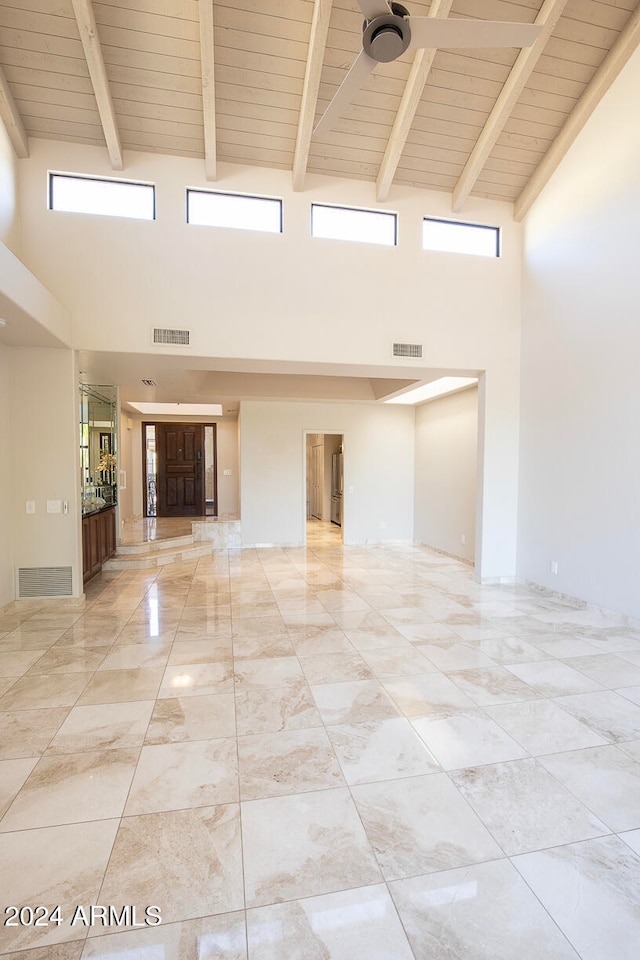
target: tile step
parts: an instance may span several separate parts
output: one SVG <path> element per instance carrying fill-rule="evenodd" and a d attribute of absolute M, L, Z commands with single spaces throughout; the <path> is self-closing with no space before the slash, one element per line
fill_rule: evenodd
<path fill-rule="evenodd" d="M 119 549 L 115 556 L 103 564 L 103 570 L 134 570 L 153 569 L 167 564 L 186 561 L 212 555 L 212 547 L 210 543 L 196 544 L 192 543 L 181 547 L 171 547 L 140 555 L 121 555 Z"/>

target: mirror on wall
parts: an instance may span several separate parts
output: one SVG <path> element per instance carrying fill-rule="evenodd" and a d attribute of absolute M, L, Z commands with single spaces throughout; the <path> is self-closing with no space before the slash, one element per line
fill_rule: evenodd
<path fill-rule="evenodd" d="M 110 385 L 93 385 L 81 384 L 79 403 L 81 486 L 82 509 L 83 515 L 114 505 L 117 501 L 117 388 Z"/>

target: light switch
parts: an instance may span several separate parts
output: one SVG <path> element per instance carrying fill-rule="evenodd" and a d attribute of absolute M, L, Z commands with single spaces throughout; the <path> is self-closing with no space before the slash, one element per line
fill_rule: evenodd
<path fill-rule="evenodd" d="M 61 513 L 61 500 L 47 500 L 47 513 L 53 514 L 54 513 Z"/>
<path fill-rule="evenodd" d="M 224 476 L 231 476 L 232 474 L 232 470 L 230 469 L 224 469 Z"/>

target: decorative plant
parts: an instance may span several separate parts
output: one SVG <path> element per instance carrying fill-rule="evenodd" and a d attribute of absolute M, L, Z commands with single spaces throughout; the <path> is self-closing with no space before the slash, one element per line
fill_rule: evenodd
<path fill-rule="evenodd" d="M 117 461 L 116 455 L 106 451 L 101 451 L 100 460 L 98 466 L 98 471 L 109 471 L 115 468 Z"/>

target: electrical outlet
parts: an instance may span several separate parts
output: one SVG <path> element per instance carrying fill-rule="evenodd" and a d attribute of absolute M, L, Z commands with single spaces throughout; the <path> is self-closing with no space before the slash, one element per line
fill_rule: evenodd
<path fill-rule="evenodd" d="M 551 561 L 550 564 L 550 572 L 553 576 L 558 574 L 558 562 L 556 561 Z"/>
<path fill-rule="evenodd" d="M 461 534 L 461 543 L 462 545 L 466 545 L 467 540 L 466 535 L 467 534 Z"/>
<path fill-rule="evenodd" d="M 386 528 L 386 522 L 384 521 L 380 521 L 380 525 L 379 525 L 381 530 L 385 530 Z"/>
<path fill-rule="evenodd" d="M 26 514 L 36 514 L 36 504 L 34 500 L 28 500 L 25 502 Z"/>
<path fill-rule="evenodd" d="M 230 469 L 224 469 L 224 471 L 223 475 L 226 476 L 231 476 L 232 474 L 232 470 Z"/>

